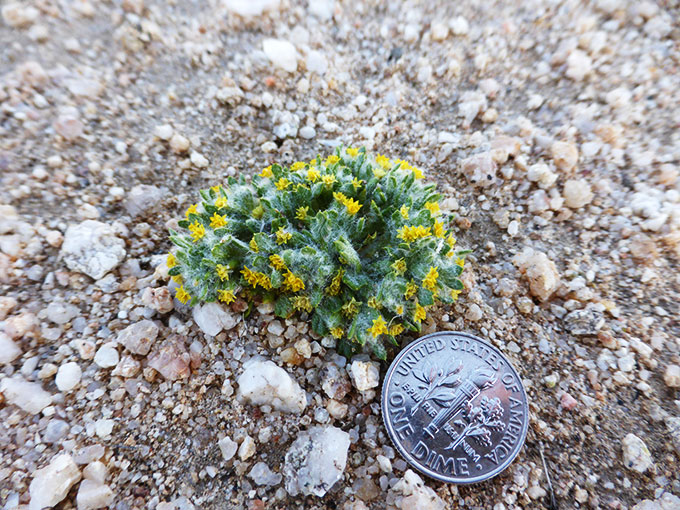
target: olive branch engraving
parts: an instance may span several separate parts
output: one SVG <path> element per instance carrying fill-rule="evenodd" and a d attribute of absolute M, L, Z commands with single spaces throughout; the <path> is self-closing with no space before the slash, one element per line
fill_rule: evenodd
<path fill-rule="evenodd" d="M 503 409 L 500 400 L 497 398 L 489 399 L 486 395 L 479 401 L 479 406 L 475 406 L 469 401 L 466 408 L 463 412 L 463 417 L 468 421 L 466 422 L 460 419 L 453 422 L 455 426 L 464 427 L 458 438 L 444 449 L 454 450 L 462 441 L 469 437 L 473 439 L 481 446 L 487 447 L 491 445 L 491 431 L 502 431 L 505 426 L 501 419 L 503 415 Z"/>
<path fill-rule="evenodd" d="M 462 368 L 462 364 L 460 361 L 457 366 L 447 370 L 429 365 L 424 366 L 419 372 L 415 371 L 412 376 L 422 383 L 417 386 L 424 394 L 411 411 L 411 417 L 415 414 L 426 401 L 431 400 L 443 407 L 447 407 L 449 403 L 455 396 L 455 392 L 451 391 L 461 383 L 461 379 L 458 375 Z"/>

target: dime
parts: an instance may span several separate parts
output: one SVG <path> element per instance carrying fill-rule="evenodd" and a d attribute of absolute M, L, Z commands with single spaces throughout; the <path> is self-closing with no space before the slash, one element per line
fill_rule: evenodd
<path fill-rule="evenodd" d="M 456 332 L 439 332 L 422 337 L 405 348 L 391 364 L 385 377 L 382 390 L 382 416 L 389 435 L 400 453 L 410 464 L 423 473 L 437 480 L 463 484 L 479 482 L 497 475 L 513 461 L 524 443 L 528 426 L 528 409 L 526 393 L 517 373 L 500 351 L 479 338 L 469 334 Z"/>

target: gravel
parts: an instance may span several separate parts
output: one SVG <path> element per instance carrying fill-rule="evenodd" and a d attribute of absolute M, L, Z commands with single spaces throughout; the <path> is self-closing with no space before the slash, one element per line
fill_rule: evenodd
<path fill-rule="evenodd" d="M 43 470 L 69 456 L 88 482 L 67 480 L 59 506 L 88 508 L 113 496 L 112 508 L 204 509 L 331 508 L 346 510 L 414 508 L 550 509 L 553 496 L 560 507 L 666 509 L 678 506 L 680 462 L 678 376 L 680 337 L 676 308 L 680 298 L 680 140 L 677 129 L 679 89 L 676 6 L 649 2 L 533 3 L 370 2 L 239 0 L 189 4 L 139 0 L 47 3 L 6 1 L 0 8 L 0 499 L 8 509 L 43 505 L 32 484 L 46 481 Z M 480 486 L 452 487 L 413 473 L 388 440 L 381 420 L 378 396 L 386 365 L 336 355 L 334 339 L 314 336 L 305 317 L 278 319 L 267 303 L 187 307 L 174 300 L 165 259 L 171 246 L 166 233 L 197 199 L 196 192 L 235 177 L 249 178 L 273 162 L 307 161 L 340 144 L 366 148 L 416 164 L 437 185 L 460 248 L 470 248 L 458 302 L 434 310 L 422 331 L 463 330 L 479 335 L 504 352 L 522 376 L 531 402 L 531 424 L 526 446 L 506 472 Z M 346 450 L 346 463 L 321 472 L 286 469 L 286 456 L 295 444 L 311 445 L 310 429 L 337 428 L 334 447 Z M 251 400 L 239 384 L 251 361 L 266 363 L 267 384 L 250 382 Z M 305 477 L 334 475 L 318 484 Z M 325 496 L 306 496 L 316 486 Z M 419 335 L 406 334 L 401 347 Z"/>

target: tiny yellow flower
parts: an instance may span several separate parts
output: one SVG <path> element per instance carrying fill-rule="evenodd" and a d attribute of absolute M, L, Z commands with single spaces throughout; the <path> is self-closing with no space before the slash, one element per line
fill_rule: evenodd
<path fill-rule="evenodd" d="M 232 290 L 218 290 L 218 299 L 223 302 L 227 304 L 231 303 L 232 302 L 236 299 L 234 294 Z"/>
<path fill-rule="evenodd" d="M 416 179 L 422 179 L 424 176 L 423 172 L 419 169 L 415 167 L 411 167 L 412 172 L 413 172 Z"/>
<path fill-rule="evenodd" d="M 404 309 L 403 305 L 398 305 L 396 309 L 396 313 L 399 315 L 402 315 L 404 313 Z"/>
<path fill-rule="evenodd" d="M 212 186 L 211 189 L 213 191 L 218 194 L 221 188 L 221 185 L 217 184 L 219 185 Z"/>
<path fill-rule="evenodd" d="M 269 257 L 269 258 L 271 265 L 276 269 L 280 271 L 286 268 L 286 266 L 284 261 L 278 254 L 274 254 Z"/>
<path fill-rule="evenodd" d="M 377 164 L 378 163 L 384 170 L 389 170 L 392 165 L 391 160 L 385 156 L 383 155 L 378 154 L 375 158 Z"/>
<path fill-rule="evenodd" d="M 328 187 L 330 187 L 335 181 L 336 183 L 336 178 L 334 174 L 331 174 L 327 175 L 323 175 L 322 178 L 322 182 Z"/>
<path fill-rule="evenodd" d="M 407 268 L 406 261 L 402 258 L 401 258 L 391 263 L 391 267 L 397 274 L 398 275 L 403 275 L 405 272 Z"/>
<path fill-rule="evenodd" d="M 249 245 L 252 251 L 256 253 L 260 252 L 259 251 L 259 248 L 255 238 L 254 236 L 249 243 Z"/>
<path fill-rule="evenodd" d="M 408 220 L 409 216 L 409 207 L 405 205 L 402 205 L 400 209 L 400 213 L 403 219 Z"/>
<path fill-rule="evenodd" d="M 270 178 L 273 177 L 272 169 L 271 165 L 263 169 L 259 175 L 262 177 Z"/>
<path fill-rule="evenodd" d="M 320 177 L 320 174 L 318 170 L 313 169 L 309 169 L 307 172 L 307 180 L 314 182 Z"/>
<path fill-rule="evenodd" d="M 425 228 L 421 225 L 417 226 L 405 226 L 398 230 L 398 237 L 409 243 L 416 240 L 427 237 L 431 235 L 431 231 L 430 227 Z"/>
<path fill-rule="evenodd" d="M 443 238 L 445 233 L 444 228 L 442 223 L 438 221 L 435 221 L 434 228 L 434 235 L 438 238 Z"/>
<path fill-rule="evenodd" d="M 228 281 L 229 280 L 230 270 L 227 266 L 220 264 L 216 264 L 215 269 L 216 273 L 220 279 L 220 280 L 224 281 Z"/>
<path fill-rule="evenodd" d="M 354 177 L 352 181 L 352 185 L 353 185 L 355 191 L 359 189 L 362 185 L 364 181 L 362 180 L 360 180 L 356 177 Z"/>
<path fill-rule="evenodd" d="M 377 310 L 378 310 L 382 307 L 382 303 L 374 297 L 370 297 L 367 303 L 368 306 Z"/>
<path fill-rule="evenodd" d="M 187 227 L 189 228 L 193 242 L 196 242 L 203 238 L 205 234 L 205 226 L 197 221 L 191 224 Z"/>
<path fill-rule="evenodd" d="M 396 336 L 400 334 L 404 331 L 404 326 L 400 324 L 393 324 L 389 329 L 389 334 L 392 336 Z"/>
<path fill-rule="evenodd" d="M 344 269 L 339 269 L 335 276 L 333 278 L 327 290 L 327 293 L 332 296 L 338 295 L 341 287 L 342 279 L 345 273 Z"/>
<path fill-rule="evenodd" d="M 257 283 L 267 290 L 270 290 L 272 286 L 270 278 L 266 275 L 263 273 L 259 272 L 255 274 L 257 278 Z"/>
<path fill-rule="evenodd" d="M 176 266 L 177 266 L 178 263 L 176 258 L 173 253 L 169 253 L 167 257 L 166 264 L 168 268 L 172 268 Z"/>
<path fill-rule="evenodd" d="M 180 275 L 176 275 L 171 277 L 172 281 L 173 281 L 179 285 L 182 285 L 183 281 L 182 276 Z"/>
<path fill-rule="evenodd" d="M 346 152 L 349 156 L 353 158 L 357 157 L 359 153 L 359 149 L 357 148 L 348 148 L 347 147 Z"/>
<path fill-rule="evenodd" d="M 440 213 L 440 208 L 438 203 L 436 202 L 427 202 L 424 207 L 429 210 L 431 215 L 434 216 Z"/>
<path fill-rule="evenodd" d="M 292 183 L 287 178 L 281 177 L 275 184 L 276 188 L 280 191 L 285 189 Z"/>
<path fill-rule="evenodd" d="M 426 311 L 424 307 L 423 307 L 418 303 L 416 303 L 414 318 L 415 321 L 420 322 L 426 319 Z"/>
<path fill-rule="evenodd" d="M 456 243 L 456 240 L 451 233 L 447 236 L 446 243 L 452 250 Z"/>
<path fill-rule="evenodd" d="M 305 289 L 305 285 L 302 279 L 297 276 L 288 269 L 285 277 L 284 284 L 287 288 L 289 290 L 293 292 L 297 292 Z"/>
<path fill-rule="evenodd" d="M 454 301 L 457 300 L 462 290 L 458 290 L 452 289 L 451 292 L 451 296 Z"/>
<path fill-rule="evenodd" d="M 219 215 L 215 212 L 211 218 L 210 227 L 214 229 L 215 229 L 226 226 L 227 225 L 226 216 L 227 215 Z"/>
<path fill-rule="evenodd" d="M 304 162 L 300 161 L 296 162 L 290 167 L 291 172 L 292 171 L 296 171 L 301 169 L 305 167 L 306 164 Z"/>
<path fill-rule="evenodd" d="M 356 301 L 353 296 L 350 301 L 344 304 L 341 308 L 342 313 L 347 317 L 350 318 L 357 314 L 359 309 L 359 305 L 360 303 Z"/>
<path fill-rule="evenodd" d="M 423 281 L 423 286 L 424 288 L 433 292 L 435 291 L 439 274 L 438 271 L 438 267 L 430 266 L 429 270 Z"/>
<path fill-rule="evenodd" d="M 353 215 L 354 215 L 359 211 L 362 206 L 359 202 L 353 199 L 349 198 L 345 201 L 345 203 L 344 204 L 347 210 L 348 214 Z"/>
<path fill-rule="evenodd" d="M 337 339 L 341 338 L 343 336 L 344 332 L 343 328 L 339 326 L 336 326 L 332 328 L 331 327 L 330 332 L 333 337 Z"/>
<path fill-rule="evenodd" d="M 378 179 L 382 178 L 385 174 L 386 176 L 386 172 L 383 168 L 377 167 L 376 167 L 372 169 L 373 175 Z"/>
<path fill-rule="evenodd" d="M 258 284 L 258 279 L 257 274 L 250 269 L 246 266 L 244 266 L 244 267 L 241 271 L 241 273 L 248 284 L 249 284 L 254 287 Z"/>
<path fill-rule="evenodd" d="M 347 199 L 347 197 L 341 192 L 334 192 L 333 195 L 334 199 L 343 204 L 344 204 Z"/>
<path fill-rule="evenodd" d="M 309 208 L 308 206 L 300 206 L 296 211 L 296 219 L 303 221 L 307 219 L 307 215 Z"/>
<path fill-rule="evenodd" d="M 226 197 L 220 196 L 215 200 L 214 205 L 219 209 L 225 208 L 227 205 L 227 201 Z"/>
<path fill-rule="evenodd" d="M 455 262 L 456 264 L 462 268 L 464 268 L 465 262 L 464 258 L 458 257 Z"/>
<path fill-rule="evenodd" d="M 409 299 L 414 296 L 417 291 L 418 287 L 413 281 L 409 281 L 411 282 L 407 283 L 406 288 L 404 295 L 405 299 Z"/>
<path fill-rule="evenodd" d="M 304 189 L 309 190 L 310 188 L 306 185 L 303 183 L 297 183 L 295 187 L 295 191 L 298 192 L 302 189 Z"/>
<path fill-rule="evenodd" d="M 387 334 L 388 330 L 386 326 L 386 323 L 382 316 L 379 316 L 378 319 L 372 320 L 373 326 L 366 331 L 375 338 L 376 338 L 382 334 Z"/>
<path fill-rule="evenodd" d="M 309 314 L 313 309 L 311 302 L 308 296 L 296 296 L 292 298 L 292 302 L 294 309 L 308 312 Z"/>
<path fill-rule="evenodd" d="M 283 227 L 278 227 L 280 228 L 276 231 L 277 243 L 279 245 L 287 243 L 292 237 L 291 233 L 285 231 Z"/>
<path fill-rule="evenodd" d="M 338 162 L 341 159 L 336 155 L 329 155 L 326 160 L 325 162 L 326 166 L 329 166 L 334 164 Z"/>
<path fill-rule="evenodd" d="M 182 284 L 176 291 L 176 296 L 175 296 L 182 304 L 186 304 L 191 298 L 190 294 L 184 289 Z"/>
<path fill-rule="evenodd" d="M 198 204 L 194 204 L 190 206 L 189 207 L 185 212 L 185 216 L 188 220 L 190 214 L 198 214 L 197 207 Z"/>

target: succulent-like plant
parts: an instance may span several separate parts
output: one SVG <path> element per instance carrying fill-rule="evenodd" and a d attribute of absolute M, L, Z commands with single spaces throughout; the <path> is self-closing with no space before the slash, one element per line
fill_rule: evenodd
<path fill-rule="evenodd" d="M 449 303 L 456 300 L 463 287 L 459 277 L 463 269 L 466 251 L 455 251 L 455 237 L 447 229 L 449 218 L 441 212 L 434 184 L 423 184 L 423 172 L 404 161 L 369 155 L 365 149 L 339 148 L 324 160 L 320 156 L 309 162 L 297 162 L 287 168 L 274 164 L 266 168 L 249 183 L 242 175 L 238 181 L 230 177 L 226 187 L 219 185 L 200 192 L 201 202 L 189 207 L 179 225 L 185 232 L 171 231 L 171 240 L 179 248 L 168 256 L 169 273 L 178 285 L 176 296 L 182 303 L 219 300 L 228 304 L 240 296 L 251 303 L 255 298 L 274 303 L 277 316 L 289 317 L 297 311 L 311 318 L 311 325 L 316 334 L 338 338 L 338 351 L 348 356 L 368 346 L 379 359 L 386 359 L 385 339 L 397 346 L 396 338 L 407 329 L 419 331 L 428 309 L 438 301 Z"/>

